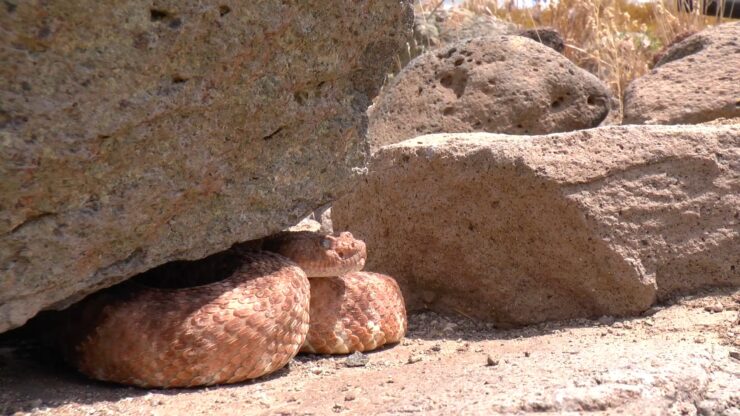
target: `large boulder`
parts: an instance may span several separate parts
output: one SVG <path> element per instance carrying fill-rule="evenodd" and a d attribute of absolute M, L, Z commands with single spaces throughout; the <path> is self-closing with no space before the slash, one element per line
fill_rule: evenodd
<path fill-rule="evenodd" d="M 740 117 L 740 22 L 719 25 L 705 30 L 676 43 L 666 51 L 650 73 L 631 82 L 625 91 L 623 124 L 694 124 L 721 118 Z"/>
<path fill-rule="evenodd" d="M 369 112 L 370 122 L 367 134 L 373 151 L 380 147 L 424 134 L 443 132 L 470 132 L 479 131 L 530 135 L 590 128 L 599 125 L 609 113 L 610 95 L 606 86 L 594 76 L 578 67 L 556 51 L 530 39 L 519 36 L 491 36 L 468 39 L 427 53 L 413 60 L 380 95 Z"/>
<path fill-rule="evenodd" d="M 426 307 L 512 326 L 564 318 L 638 314 L 659 298 L 708 286 L 740 284 L 740 125 L 724 126 L 647 126 L 607 127 L 546 136 L 528 137 L 485 134 L 445 134 L 425 136 L 382 148 L 370 159 L 369 172 L 358 188 L 333 204 L 332 219 L 336 229 L 348 229 L 368 244 L 367 269 L 395 276 L 412 311 Z"/>
<path fill-rule="evenodd" d="M 417 10 L 414 19 L 413 37 L 409 41 L 407 47 L 403 49 L 399 57 L 401 67 L 405 66 L 410 60 L 429 50 L 448 45 L 451 43 L 474 37 L 497 35 L 517 35 L 530 38 L 556 50 L 562 53 L 565 48 L 564 40 L 556 29 L 549 27 L 540 27 L 532 29 L 524 29 L 511 22 L 502 20 L 492 15 L 478 13 L 462 7 L 449 9 L 438 8 L 428 12 Z"/>
<path fill-rule="evenodd" d="M 264 236 L 284 228 L 345 192 L 354 169 L 364 164 L 368 145 L 362 137 L 367 122 L 365 112 L 411 28 L 413 16 L 409 2 L 388 0 L 363 1 L 227 2 L 204 0 L 156 2 L 137 0 L 117 1 L 82 0 L 71 2 L 6 2 L 0 15 L 0 62 L 0 310 L 0 331 L 22 324 L 42 308 L 60 307 L 86 294 L 173 259 L 195 259 L 226 248 L 235 242 Z"/>

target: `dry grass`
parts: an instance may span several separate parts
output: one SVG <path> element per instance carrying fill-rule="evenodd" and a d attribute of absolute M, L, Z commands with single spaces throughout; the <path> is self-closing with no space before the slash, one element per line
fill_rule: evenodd
<path fill-rule="evenodd" d="M 702 16 L 696 11 L 690 13 L 678 12 L 675 0 L 656 1 L 652 3 L 635 4 L 625 0 L 564 0 L 545 6 L 525 7 L 523 1 L 468 0 L 459 5 L 460 11 L 452 10 L 453 15 L 458 12 L 460 16 L 479 15 L 488 15 L 526 27 L 550 26 L 558 30 L 566 42 L 565 55 L 581 67 L 591 72 L 608 84 L 617 97 L 622 97 L 625 88 L 630 81 L 648 71 L 655 55 L 664 47 L 683 34 L 700 30 L 708 25 L 720 22 L 719 18 Z M 440 0 L 417 1 L 417 12 L 429 12 L 440 5 Z M 458 19 L 459 24 L 465 24 L 465 18 Z"/>

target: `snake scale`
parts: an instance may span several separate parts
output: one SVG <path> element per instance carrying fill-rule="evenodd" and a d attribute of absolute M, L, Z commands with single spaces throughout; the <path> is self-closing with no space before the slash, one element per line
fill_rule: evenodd
<path fill-rule="evenodd" d="M 393 278 L 380 274 L 360 271 L 365 265 L 366 245 L 347 232 L 327 236 L 309 232 L 290 232 L 265 240 L 260 251 L 237 245 L 228 250 L 197 261 L 178 261 L 149 271 L 120 285 L 93 294 L 66 311 L 60 343 L 65 359 L 86 375 L 96 379 L 143 387 L 190 387 L 234 383 L 266 375 L 283 367 L 300 351 L 327 354 L 341 354 L 374 349 L 386 344 L 399 342 L 407 329 L 406 311 L 400 290 Z"/>

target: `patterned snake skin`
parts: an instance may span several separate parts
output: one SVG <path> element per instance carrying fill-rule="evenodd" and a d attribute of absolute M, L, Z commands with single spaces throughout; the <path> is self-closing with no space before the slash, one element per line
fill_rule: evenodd
<path fill-rule="evenodd" d="M 115 287 L 94 294 L 69 309 L 61 326 L 61 347 L 66 359 L 86 375 L 101 380 L 145 387 L 189 387 L 239 382 L 271 373 L 281 368 L 300 351 L 329 354 L 371 350 L 400 340 L 408 327 L 402 294 L 393 278 L 375 273 L 359 272 L 365 264 L 365 244 L 348 233 L 327 236 L 306 232 L 280 234 L 263 242 L 264 251 L 251 251 L 239 246 L 197 261 L 180 261 L 161 266 Z"/>

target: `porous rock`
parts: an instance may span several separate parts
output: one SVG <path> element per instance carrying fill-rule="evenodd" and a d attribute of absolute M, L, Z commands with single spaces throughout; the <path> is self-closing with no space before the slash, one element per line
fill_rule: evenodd
<path fill-rule="evenodd" d="M 362 166 L 367 155 L 365 111 L 412 26 L 413 15 L 409 2 L 385 0 L 361 2 L 319 1 L 292 2 L 178 1 L 155 2 L 135 0 L 117 2 L 84 0 L 72 2 L 6 2 L 0 15 L 0 62 L 0 308 L 0 331 L 22 324 L 42 308 L 60 307 L 90 292 L 170 260 L 198 258 L 228 248 L 232 243 L 268 235 L 296 222 L 299 218 L 346 191 L 355 167 Z"/>
<path fill-rule="evenodd" d="M 408 40 L 407 48 L 403 49 L 399 55 L 400 66 L 399 70 L 404 67 L 414 58 L 430 50 L 461 40 L 474 37 L 492 35 L 507 35 L 516 33 L 519 29 L 515 24 L 502 20 L 490 15 L 482 15 L 463 8 L 446 9 L 440 8 L 429 12 L 417 12 L 414 17 L 413 36 Z"/>
<path fill-rule="evenodd" d="M 696 124 L 719 118 L 740 117 L 740 43 L 740 22 L 723 24 L 703 30 L 675 44 L 667 50 L 649 73 L 631 82 L 625 91 L 623 124 Z"/>
<path fill-rule="evenodd" d="M 542 27 L 531 29 L 523 29 L 511 22 L 505 21 L 489 14 L 480 14 L 464 8 L 456 8 L 452 9 L 437 9 L 431 12 L 415 13 L 413 35 L 407 46 L 399 56 L 402 66 L 406 65 L 410 60 L 428 50 L 447 45 L 451 43 L 474 37 L 497 35 L 517 35 L 530 38 L 563 53 L 565 46 L 563 38 L 556 29 L 549 27 Z"/>
<path fill-rule="evenodd" d="M 382 146 L 425 134 L 441 132 L 468 132 L 481 131 L 501 133 L 534 135 L 596 127 L 609 114 L 610 94 L 602 82 L 552 49 L 525 37 L 517 36 L 490 36 L 465 40 L 421 55 L 410 63 L 381 94 L 369 112 L 370 122 L 367 134 L 373 151 Z"/>
<path fill-rule="evenodd" d="M 368 244 L 368 269 L 396 277 L 411 311 L 425 308 L 513 325 L 566 318 L 631 315 L 646 310 L 657 299 L 703 287 L 740 285 L 740 126 L 724 126 L 614 126 L 545 136 L 527 137 L 478 133 L 427 135 L 382 148 L 370 159 L 369 171 L 361 185 L 333 205 L 332 214 L 336 229 L 349 229 Z"/>

